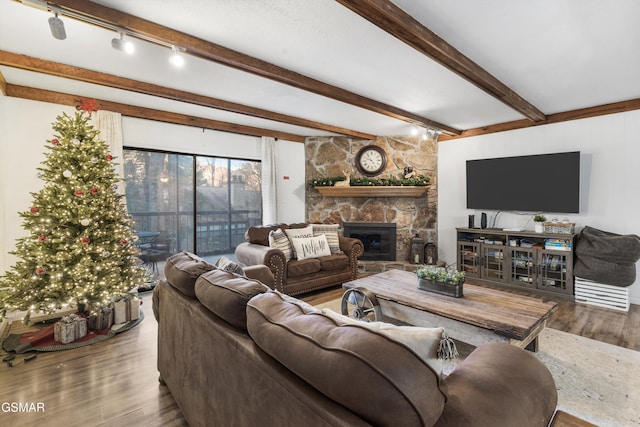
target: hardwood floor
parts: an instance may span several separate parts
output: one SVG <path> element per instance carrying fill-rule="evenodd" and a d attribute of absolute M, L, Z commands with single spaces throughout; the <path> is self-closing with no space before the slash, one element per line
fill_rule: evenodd
<path fill-rule="evenodd" d="M 72 350 L 38 354 L 36 359 L 10 368 L 4 362 L 0 367 L 0 426 L 24 426 L 184 426 L 186 423 L 168 390 L 158 383 L 158 374 L 156 368 L 156 341 L 157 325 L 151 309 L 151 294 L 143 295 L 144 320 L 138 326 L 107 341 Z M 628 314 L 564 301 L 558 301 L 559 305 L 548 326 L 557 329 L 640 351 L 640 306 L 634 304 Z M 301 298 L 312 304 L 318 304 L 340 298 L 343 289 L 337 287 L 325 291 L 307 295 Z M 44 412 L 19 413 L 7 411 L 6 402 L 33 403 L 36 409 L 39 402 L 44 404 Z M 19 362 L 24 356 L 18 355 L 13 363 Z"/>

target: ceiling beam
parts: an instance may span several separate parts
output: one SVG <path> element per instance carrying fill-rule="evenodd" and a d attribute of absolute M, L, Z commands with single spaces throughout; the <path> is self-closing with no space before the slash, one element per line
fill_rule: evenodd
<path fill-rule="evenodd" d="M 7 96 L 7 87 L 6 89 L 7 84 L 6 80 L 4 77 L 3 73 L 0 71 L 0 93 L 5 96 Z"/>
<path fill-rule="evenodd" d="M 444 141 L 462 138 L 482 135 L 531 127 L 588 118 L 637 110 L 640 110 L 640 97 L 634 99 L 567 111 L 548 115 L 545 123 L 533 123 L 528 120 L 519 120 L 464 130 L 459 136 L 455 136 L 441 135 L 438 141 Z"/>
<path fill-rule="evenodd" d="M 179 46 L 185 49 L 185 53 L 218 63 L 287 85 L 349 104 L 400 120 L 426 127 L 436 128 L 447 134 L 454 135 L 460 134 L 460 130 L 398 108 L 323 82 L 245 54 L 224 47 L 219 45 L 120 11 L 85 0 L 56 0 L 47 2 L 60 8 L 63 15 L 65 10 L 70 11 L 96 19 L 166 43 Z"/>
<path fill-rule="evenodd" d="M 459 51 L 389 0 L 335 0 L 385 31 L 447 68 L 534 122 L 540 122 L 545 120 L 545 114 Z"/>
<path fill-rule="evenodd" d="M 291 116 L 210 97 L 125 78 L 109 74 L 40 59 L 28 56 L 0 50 L 0 65 L 71 79 L 134 92 L 192 104 L 274 121 L 365 139 L 375 139 L 375 135 Z"/>
<path fill-rule="evenodd" d="M 306 137 L 293 134 L 214 120 L 142 107 L 96 99 L 96 104 L 99 110 L 105 110 L 117 112 L 127 116 L 195 127 L 258 137 L 267 136 L 290 141 L 304 143 Z M 7 96 L 71 106 L 78 106 L 81 96 L 10 84 L 6 84 Z"/>

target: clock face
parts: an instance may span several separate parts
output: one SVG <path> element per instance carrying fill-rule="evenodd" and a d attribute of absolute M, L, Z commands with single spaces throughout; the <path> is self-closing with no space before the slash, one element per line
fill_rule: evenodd
<path fill-rule="evenodd" d="M 364 147 L 359 151 L 356 157 L 356 166 L 361 173 L 367 176 L 375 176 L 382 172 L 386 166 L 386 152 L 381 148 L 373 145 Z"/>

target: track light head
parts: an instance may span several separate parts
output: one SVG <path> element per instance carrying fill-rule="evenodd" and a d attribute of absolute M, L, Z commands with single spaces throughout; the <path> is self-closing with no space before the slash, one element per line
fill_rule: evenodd
<path fill-rule="evenodd" d="M 172 46 L 172 54 L 169 59 L 169 61 L 173 66 L 178 67 L 178 68 L 183 66 L 184 64 L 184 57 L 183 57 L 180 52 L 184 50 L 176 46 Z"/>
<path fill-rule="evenodd" d="M 66 32 L 64 26 L 64 22 L 58 17 L 58 13 L 55 13 L 55 16 L 48 19 L 50 30 L 52 35 L 55 39 L 62 40 L 66 39 Z"/>
<path fill-rule="evenodd" d="M 124 40 L 124 33 L 120 32 L 120 38 L 113 38 L 111 42 L 112 47 L 117 50 L 122 51 L 128 54 L 133 54 L 135 47 L 131 41 Z"/>

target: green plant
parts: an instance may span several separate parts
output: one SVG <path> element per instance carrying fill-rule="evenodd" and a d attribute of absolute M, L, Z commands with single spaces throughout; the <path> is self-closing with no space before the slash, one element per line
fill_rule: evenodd
<path fill-rule="evenodd" d="M 416 276 L 421 279 L 457 285 L 464 283 L 465 279 L 465 272 L 456 270 L 451 268 L 438 267 L 434 266 L 423 266 L 416 270 Z"/>
<path fill-rule="evenodd" d="M 546 217 L 542 214 L 536 214 L 533 219 L 534 222 L 544 222 L 546 221 Z"/>
<path fill-rule="evenodd" d="M 418 175 L 411 178 L 396 178 L 392 177 L 386 178 L 380 178 L 358 177 L 350 179 L 350 185 L 353 186 L 426 186 L 430 184 L 430 178 L 423 175 Z M 311 187 L 334 186 L 337 181 L 344 181 L 346 177 L 342 176 L 343 177 L 335 177 L 317 178 L 308 182 Z"/>

